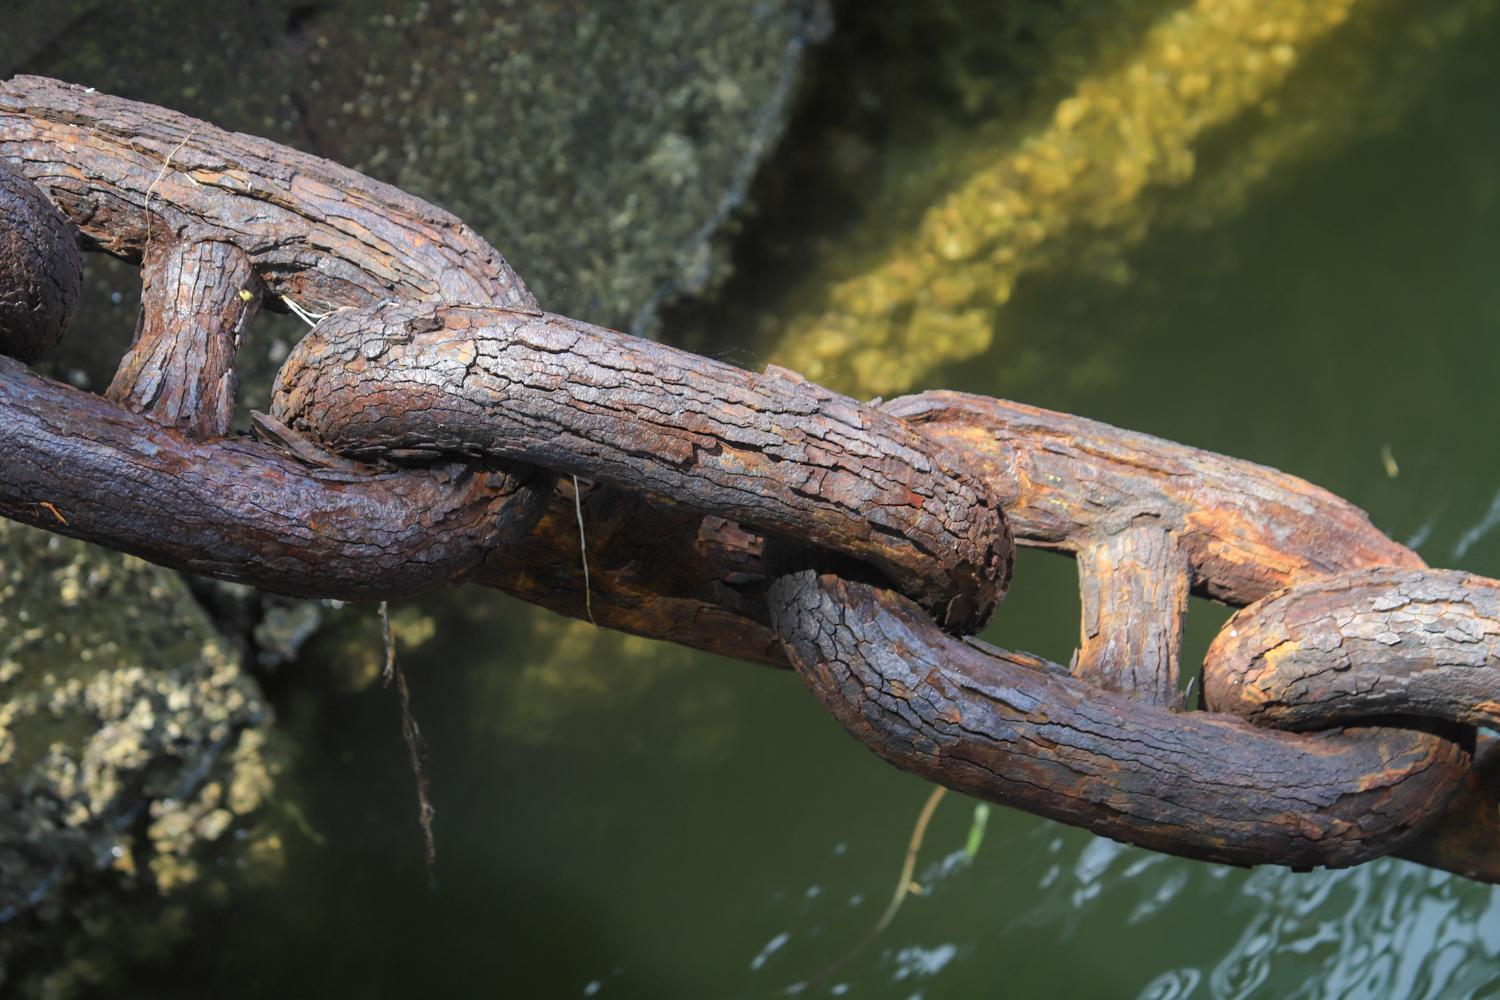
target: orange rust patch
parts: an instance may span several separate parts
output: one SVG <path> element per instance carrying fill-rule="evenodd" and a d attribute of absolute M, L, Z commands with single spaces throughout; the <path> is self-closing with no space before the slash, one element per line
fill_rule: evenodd
<path fill-rule="evenodd" d="M 942 699 L 945 705 L 936 711 L 936 718 L 951 725 L 958 725 L 962 720 L 962 716 L 957 707 L 955 701 L 946 689 L 943 676 L 939 670 L 935 668 L 924 677 L 924 682 L 934 690 Z"/>

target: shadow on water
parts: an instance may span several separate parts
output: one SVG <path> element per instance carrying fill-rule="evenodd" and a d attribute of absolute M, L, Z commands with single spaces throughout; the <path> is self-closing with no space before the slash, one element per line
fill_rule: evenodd
<path fill-rule="evenodd" d="M 196 941 L 156 967 L 140 968 L 129 995 L 197 997 L 207 981 L 223 983 L 226 996 L 353 996 L 578 995 L 587 979 L 557 990 L 584 942 L 602 980 L 627 964 L 642 995 L 671 995 L 674 981 L 632 953 L 608 919 L 567 875 L 567 859 L 548 849 L 545 830 L 523 797 L 526 780 L 558 780 L 579 765 L 564 748 L 498 745 L 473 723 L 467 670 L 428 670 L 433 662 L 473 661 L 475 650 L 460 633 L 427 663 L 415 662 L 414 696 L 432 754 L 432 779 L 441 792 L 438 821 L 440 864 L 430 882 L 423 861 L 411 776 L 402 743 L 389 739 L 399 722 L 394 694 L 373 686 L 363 693 L 342 692 L 323 682 L 300 688 L 283 705 L 286 725 L 304 738 L 297 781 L 308 789 L 302 835 L 289 844 L 287 868 L 275 888 L 238 896 L 214 925 L 201 928 Z M 489 650 L 505 647 L 504 638 L 491 634 Z"/>

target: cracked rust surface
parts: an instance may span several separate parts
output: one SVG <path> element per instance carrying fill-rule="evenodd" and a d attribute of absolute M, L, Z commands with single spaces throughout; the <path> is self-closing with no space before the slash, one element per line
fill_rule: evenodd
<path fill-rule="evenodd" d="M 442 210 L 327 162 L 168 112 L 43 79 L 0 83 L 0 155 L 36 182 L 94 248 L 145 261 L 147 315 L 106 399 L 64 387 L 0 358 L 0 402 L 9 434 L 0 480 L 0 514 L 181 568 L 288 594 L 375 600 L 471 579 L 577 617 L 586 614 L 575 502 L 588 535 L 593 613 L 601 624 L 757 662 L 794 666 L 839 721 L 889 761 L 934 781 L 1160 851 L 1238 864 L 1349 865 L 1392 852 L 1483 880 L 1500 880 L 1495 750 L 1463 724 L 1494 722 L 1491 664 L 1500 613 L 1492 581 L 1430 570 L 1341 498 L 1278 471 L 1075 417 L 983 397 L 937 392 L 867 407 L 776 368 L 761 376 L 540 311 L 498 253 Z M 1010 575 L 1008 520 L 1017 540 L 1075 556 L 1085 612 L 1074 670 L 954 637 L 983 623 Z M 234 392 L 235 344 L 261 293 L 330 312 L 284 366 L 273 415 L 257 416 L 257 439 L 223 436 Z M 1176 710 L 1176 677 L 1188 591 L 1245 606 L 1204 666 L 1210 705 L 1249 717 Z M 786 571 L 792 564 L 839 571 L 840 577 Z M 37 339 L 0 344 L 19 354 Z"/>
<path fill-rule="evenodd" d="M 1500 583 L 1452 569 L 1419 571 L 1381 568 L 1321 580 L 1280 591 L 1237 612 L 1213 642 L 1205 661 L 1205 699 L 1215 710 L 1232 711 L 1256 723 L 1279 728 L 1307 729 L 1390 716 L 1420 716 L 1490 727 L 1500 726 Z"/>
<path fill-rule="evenodd" d="M 670 497 L 685 506 L 768 533 L 795 538 L 873 565 L 957 633 L 981 629 L 1009 579 L 1011 540 L 1001 511 L 987 486 L 895 417 L 776 369 L 762 376 L 680 350 L 553 315 L 473 307 L 393 304 L 329 316 L 296 347 L 283 366 L 274 393 L 272 415 L 338 453 L 363 458 L 418 453 L 516 459 L 629 489 Z"/>
<path fill-rule="evenodd" d="M 804 682 L 848 730 L 887 761 L 932 781 L 1153 850 L 1224 863 L 1346 867 L 1387 854 L 1421 831 L 1447 802 L 1469 766 L 1469 753 L 1449 739 L 1412 729 L 1376 728 L 1309 735 L 1275 733 L 1227 715 L 1173 712 L 1088 685 L 1058 666 L 1025 654 L 981 648 L 937 634 L 914 605 L 891 592 L 807 570 L 780 579 L 769 589 L 773 619 Z"/>
<path fill-rule="evenodd" d="M 1188 562 L 1175 536 L 1154 519 L 1141 519 L 1098 539 L 1078 553 L 1081 606 L 1080 643 L 1073 672 L 1105 689 L 1117 691 L 1151 704 L 1168 705 L 1176 701 L 1182 634 L 1189 597 Z"/>
<path fill-rule="evenodd" d="M 157 421 L 205 438 L 222 437 L 231 431 L 237 384 L 236 354 L 244 333 L 260 304 L 261 287 L 248 256 L 234 244 L 216 240 L 180 241 L 162 237 L 148 245 L 142 267 L 143 303 L 134 343 L 120 365 L 105 395 L 136 412 L 150 412 Z"/>

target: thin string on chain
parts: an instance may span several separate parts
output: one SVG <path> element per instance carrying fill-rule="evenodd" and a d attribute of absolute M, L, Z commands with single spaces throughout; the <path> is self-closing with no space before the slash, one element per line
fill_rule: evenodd
<path fill-rule="evenodd" d="M 419 809 L 418 816 L 424 842 L 425 863 L 430 882 L 435 876 L 436 852 L 433 822 L 435 811 L 431 801 L 429 776 L 426 767 L 427 747 L 412 712 L 410 691 L 404 673 L 399 666 L 394 635 L 390 622 L 388 602 L 382 601 L 379 606 L 385 652 L 385 660 L 382 674 L 384 685 L 388 687 L 394 682 L 398 694 L 401 713 L 401 729 L 415 783 Z"/>
<path fill-rule="evenodd" d="M 592 592 L 587 553 L 586 533 L 582 507 L 579 481 L 577 475 L 572 475 L 575 510 L 579 535 L 580 560 L 582 569 L 585 598 L 585 609 L 589 622 L 597 627 L 597 623 L 594 617 L 592 603 Z"/>
<path fill-rule="evenodd" d="M 157 186 L 165 176 L 174 158 L 186 145 L 204 124 L 200 122 L 195 125 L 168 154 L 156 176 L 146 190 L 144 205 L 144 211 L 146 218 L 146 243 L 149 247 L 151 237 L 151 200 Z M 198 182 L 189 175 L 189 179 L 197 186 Z"/>

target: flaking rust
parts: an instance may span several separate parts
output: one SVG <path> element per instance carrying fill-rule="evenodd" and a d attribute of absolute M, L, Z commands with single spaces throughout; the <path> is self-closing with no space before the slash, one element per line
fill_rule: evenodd
<path fill-rule="evenodd" d="M 5 238 L 34 225 L 75 226 L 93 247 L 146 263 L 142 332 L 104 398 L 51 382 L 0 357 L 0 404 L 8 434 L 0 479 L 0 514 L 184 569 L 294 595 L 381 600 L 464 579 L 603 625 L 796 671 L 850 732 L 892 763 L 950 787 L 1160 851 L 1235 864 L 1348 865 L 1393 853 L 1491 882 L 1500 880 L 1495 751 L 1471 727 L 1499 722 L 1500 588 L 1494 581 L 1428 568 L 1343 499 L 1278 471 L 1024 404 L 944 392 L 864 405 L 778 368 L 761 376 L 541 311 L 502 256 L 441 209 L 328 162 L 163 110 L 27 76 L 0 84 L 0 156 L 44 189 L 18 187 Z M 1075 556 L 1083 601 L 1079 654 L 1070 668 L 954 636 L 978 629 L 1009 583 L 1013 540 Z M 272 414 L 256 416 L 257 440 L 228 434 L 239 334 L 259 303 L 305 312 L 317 330 L 286 360 Z M 1176 679 L 1189 592 L 1245 607 L 1215 643 L 1204 669 L 1208 712 L 1180 703 Z M 37 330 L 0 337 L 0 352 L 29 358 L 54 343 L 70 312 L 66 294 L 43 298 Z M 66 258 L 0 281 L 72 280 Z M 578 521 L 588 524 L 588 580 L 578 558 Z M 582 477 L 577 491 L 553 489 L 558 472 Z"/>

